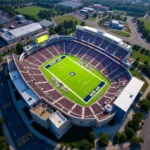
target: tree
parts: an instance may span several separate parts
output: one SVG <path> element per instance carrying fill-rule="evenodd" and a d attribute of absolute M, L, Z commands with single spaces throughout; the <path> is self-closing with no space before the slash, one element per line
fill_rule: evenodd
<path fill-rule="evenodd" d="M 80 25 L 83 26 L 85 26 L 85 22 L 83 20 Z"/>
<path fill-rule="evenodd" d="M 120 132 L 116 132 L 115 134 L 113 143 L 116 144 L 118 144 L 120 140 Z"/>
<path fill-rule="evenodd" d="M 80 141 L 79 149 L 86 150 L 87 150 L 91 149 L 91 145 L 88 140 L 83 139 L 85 140 Z"/>
<path fill-rule="evenodd" d="M 94 132 L 90 132 L 89 135 L 89 140 L 90 142 L 94 142 L 94 141 L 96 138 L 96 136 Z"/>
<path fill-rule="evenodd" d="M 131 144 L 134 145 L 142 143 L 144 143 L 144 141 L 141 137 L 135 136 L 133 136 L 131 140 Z"/>
<path fill-rule="evenodd" d="M 134 68 L 137 68 L 139 64 L 140 63 L 136 60 L 137 61 L 134 61 L 132 65 L 133 65 Z"/>
<path fill-rule="evenodd" d="M 108 145 L 110 138 L 108 134 L 104 133 L 102 133 L 99 138 L 99 142 L 98 140 L 99 146 L 103 147 Z"/>
<path fill-rule="evenodd" d="M 147 60 L 143 62 L 145 63 L 143 64 L 148 65 L 148 61 Z"/>
<path fill-rule="evenodd" d="M 127 134 L 127 139 L 131 139 L 134 135 L 134 130 L 132 128 L 128 127 L 126 127 L 125 130 L 126 136 Z"/>
<path fill-rule="evenodd" d="M 144 117 L 144 114 L 142 112 L 138 112 L 136 113 L 132 116 L 132 120 L 130 121 L 128 121 L 128 123 L 126 127 L 128 127 L 132 128 L 135 132 L 139 130 L 140 126 L 140 123 Z"/>
<path fill-rule="evenodd" d="M 122 132 L 120 135 L 120 142 L 123 142 L 127 140 L 127 134 L 126 136 L 125 132 Z"/>
<path fill-rule="evenodd" d="M 150 77 L 150 66 L 148 65 L 144 65 L 142 68 L 142 72 L 146 74 L 149 79 Z"/>
<path fill-rule="evenodd" d="M 150 92 L 149 92 L 146 97 L 148 101 L 149 100 L 150 102 Z"/>
<path fill-rule="evenodd" d="M 16 46 L 16 52 L 19 56 L 23 51 L 23 45 L 20 43 L 19 42 Z"/>
<path fill-rule="evenodd" d="M 140 100 L 138 104 L 139 104 L 140 108 L 144 111 L 149 111 L 150 109 L 150 102 L 149 101 L 144 99 L 145 100 Z"/>
<path fill-rule="evenodd" d="M 0 118 L 0 126 L 3 122 L 3 118 Z"/>
<path fill-rule="evenodd" d="M 85 17 L 85 19 L 88 19 L 89 18 L 89 14 L 86 14 Z"/>
<path fill-rule="evenodd" d="M 94 13 L 93 16 L 93 18 L 96 18 L 97 17 L 97 13 Z"/>

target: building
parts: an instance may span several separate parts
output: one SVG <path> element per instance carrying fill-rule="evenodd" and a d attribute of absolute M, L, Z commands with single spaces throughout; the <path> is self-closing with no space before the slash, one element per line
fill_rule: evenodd
<path fill-rule="evenodd" d="M 139 94 L 142 87 L 144 83 L 138 79 L 132 76 L 132 74 L 128 71 L 132 64 L 127 61 L 130 57 L 132 52 L 131 46 L 127 44 L 121 39 L 102 30 L 99 30 L 91 27 L 78 25 L 76 28 L 76 32 L 74 36 L 53 35 L 47 38 L 43 40 L 45 36 L 47 37 L 47 33 L 42 33 L 35 37 L 35 43 L 30 45 L 24 48 L 24 52 L 19 56 L 15 54 L 12 54 L 12 57 L 8 57 L 7 62 L 9 70 L 10 77 L 15 86 L 18 91 L 22 96 L 30 109 L 31 109 L 31 113 L 34 118 L 34 120 L 46 128 L 50 128 L 59 139 L 70 127 L 73 124 L 78 126 L 87 127 L 91 126 L 100 127 L 105 125 L 115 117 L 117 121 L 122 121 L 125 117 L 130 107 Z M 105 77 L 108 78 L 111 83 L 108 90 L 100 97 L 94 102 L 90 105 L 84 107 L 78 103 L 68 97 L 59 91 L 47 81 L 49 81 L 42 75 L 40 70 L 40 66 L 48 60 L 58 56 L 60 54 L 64 56 L 66 54 L 71 54 L 76 57 L 83 58 L 83 60 L 91 65 L 96 66 L 99 71 L 102 72 Z M 28 96 L 23 96 L 24 91 L 28 91 L 29 89 L 39 98 L 37 99 L 30 93 L 30 100 Z M 94 96 L 93 92 L 87 96 Z M 36 42 L 39 38 L 42 42 Z M 59 61 L 57 59 L 53 64 L 57 63 Z M 99 90 L 99 86 L 93 91 Z M 60 86 L 60 84 L 56 87 Z"/>
<path fill-rule="evenodd" d="M 33 35 L 41 31 L 42 31 L 43 27 L 38 23 L 31 23 L 33 24 L 29 24 L 15 29 L 8 30 L 10 31 L 2 32 L 0 32 L 0 37 L 5 40 L 8 44 L 19 41 L 20 40 L 22 39 L 20 38 L 25 38 L 25 37 Z"/>
<path fill-rule="evenodd" d="M 50 127 L 58 139 L 64 135 L 68 129 L 72 126 L 71 121 L 72 120 L 68 119 L 62 115 L 59 111 L 57 111 L 54 113 L 49 117 L 50 121 Z"/>
<path fill-rule="evenodd" d="M 42 126 L 47 129 L 51 126 L 50 125 L 49 117 L 52 115 L 53 111 L 43 103 L 41 103 L 37 105 L 31 109 L 30 108 L 30 112 L 33 118 L 36 122 Z"/>
<path fill-rule="evenodd" d="M 24 20 L 25 18 L 25 16 L 21 15 L 17 15 L 16 18 L 16 20 Z"/>
<path fill-rule="evenodd" d="M 119 20 L 112 20 L 110 23 L 110 28 L 115 29 L 122 30 L 124 27 L 124 22 Z"/>
<path fill-rule="evenodd" d="M 65 1 L 58 3 L 57 6 L 65 8 L 70 8 L 75 9 L 80 7 L 84 4 L 80 3 L 71 1 Z"/>
<path fill-rule="evenodd" d="M 82 14 L 86 14 L 90 11 L 83 9 L 81 9 L 80 12 Z"/>
<path fill-rule="evenodd" d="M 53 28 L 55 24 L 54 23 L 54 22 L 46 20 L 43 20 L 38 23 L 44 28 Z"/>
<path fill-rule="evenodd" d="M 109 7 L 100 5 L 101 4 L 94 4 L 93 7 L 95 10 L 101 11 L 105 11 L 105 12 L 109 11 Z"/>
<path fill-rule="evenodd" d="M 124 120 L 125 117 L 130 107 L 133 103 L 136 98 L 139 97 L 140 92 L 139 94 L 139 92 L 144 84 L 144 82 L 135 77 L 134 76 L 124 89 L 119 96 L 115 101 L 113 106 L 116 111 L 118 112 L 115 117 L 116 120 L 120 122 L 123 120 Z"/>

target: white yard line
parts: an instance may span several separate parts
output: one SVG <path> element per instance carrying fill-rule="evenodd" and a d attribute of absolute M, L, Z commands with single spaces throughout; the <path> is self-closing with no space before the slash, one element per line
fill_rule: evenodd
<path fill-rule="evenodd" d="M 102 81 L 103 81 L 103 80 L 88 70 L 82 66 L 78 63 L 66 56 L 66 58 L 67 58 L 82 68 L 94 76 L 98 79 Z"/>
<path fill-rule="evenodd" d="M 56 76 L 54 74 L 44 67 L 45 70 L 47 71 L 53 76 L 60 82 L 64 84 L 62 85 L 64 85 L 74 94 L 83 101 L 83 99 L 71 89 L 63 82 Z"/>
<path fill-rule="evenodd" d="M 83 98 L 82 98 L 69 87 L 56 76 L 54 74 L 44 67 L 45 70 L 47 71 L 53 76 L 60 82 L 62 83 L 75 95 L 85 103 L 87 104 L 87 103 L 99 93 L 100 93 L 103 88 L 107 85 L 106 81 L 105 84 L 98 92 L 97 91 L 95 95 L 88 100 L 88 102 L 85 102 Z M 70 58 L 66 56 L 66 58 L 67 58 L 78 65 L 79 66 L 94 76 L 101 81 L 105 82 L 103 80 L 88 70 L 76 62 Z"/>

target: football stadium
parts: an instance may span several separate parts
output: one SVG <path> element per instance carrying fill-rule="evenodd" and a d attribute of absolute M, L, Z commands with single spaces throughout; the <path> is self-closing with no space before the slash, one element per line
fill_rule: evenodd
<path fill-rule="evenodd" d="M 140 80 L 130 74 L 129 69 L 132 63 L 130 56 L 132 51 L 131 46 L 127 44 L 121 39 L 103 31 L 86 26 L 77 26 L 75 34 L 71 36 L 55 35 L 49 36 L 47 31 L 35 36 L 35 42 L 32 44 L 24 47 L 24 51 L 20 56 L 13 54 L 7 58 L 9 73 L 12 81 L 18 91 L 26 102 L 31 114 L 36 122 L 46 128 L 51 128 L 57 137 L 60 138 L 71 126 L 73 124 L 80 126 L 93 126 L 100 127 L 108 123 L 113 117 L 118 121 L 123 121 L 130 107 L 136 98 L 140 95 L 140 91 L 144 83 Z"/>

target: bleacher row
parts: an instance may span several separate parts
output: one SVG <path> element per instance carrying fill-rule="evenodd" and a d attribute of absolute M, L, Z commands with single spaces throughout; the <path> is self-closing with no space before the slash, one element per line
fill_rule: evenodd
<path fill-rule="evenodd" d="M 129 53 L 129 51 L 128 51 L 123 48 L 119 46 L 115 43 L 114 42 L 107 39 L 101 36 L 94 35 L 91 33 L 86 32 L 81 30 L 76 30 L 76 38 L 86 42 L 91 43 L 97 46 L 103 50 L 108 52 L 109 53 L 114 55 L 120 59 L 122 60 L 122 59 L 126 58 Z"/>
<path fill-rule="evenodd" d="M 94 118 L 101 119 L 107 116 L 108 114 L 104 110 L 104 106 L 109 103 L 109 104 L 113 104 L 114 101 L 118 92 L 127 84 L 130 79 L 130 76 L 126 69 L 121 66 L 116 62 L 111 59 L 98 51 L 95 50 L 75 41 L 69 41 L 63 40 L 65 41 L 59 41 L 55 43 L 53 43 L 45 47 L 40 49 L 32 54 L 26 57 L 25 57 L 23 61 L 18 60 L 18 59 L 17 55 L 13 54 L 13 58 L 16 65 L 22 76 L 26 82 L 37 94 L 40 98 L 61 111 L 75 117 L 84 118 Z M 108 78 L 111 82 L 111 86 L 107 92 L 94 104 L 88 107 L 82 107 L 69 100 L 58 92 L 55 88 L 52 87 L 44 77 L 41 72 L 39 68 L 46 60 L 50 59 L 59 54 L 70 54 L 80 58 L 81 59 L 92 65 L 96 68 Z"/>

